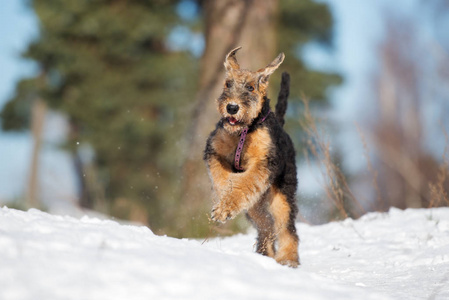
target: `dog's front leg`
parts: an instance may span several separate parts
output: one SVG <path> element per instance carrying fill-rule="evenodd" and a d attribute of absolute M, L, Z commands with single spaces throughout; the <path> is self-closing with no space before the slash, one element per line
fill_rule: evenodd
<path fill-rule="evenodd" d="M 252 164 L 244 173 L 228 173 L 219 196 L 219 200 L 212 209 L 212 219 L 216 221 L 224 222 L 229 219 L 232 219 L 243 210 L 249 208 L 255 204 L 260 197 L 268 188 L 269 175 L 266 162 L 262 161 Z"/>
<path fill-rule="evenodd" d="M 231 166 L 222 159 L 214 155 L 210 155 L 206 161 L 210 178 L 212 182 L 212 185 L 214 197 L 214 201 L 219 202 L 225 195 L 229 193 L 230 187 L 232 185 L 229 178 L 232 172 Z"/>

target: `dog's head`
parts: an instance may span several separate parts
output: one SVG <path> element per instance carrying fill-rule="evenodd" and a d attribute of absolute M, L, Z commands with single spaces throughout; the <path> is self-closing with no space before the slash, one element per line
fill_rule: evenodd
<path fill-rule="evenodd" d="M 224 64 L 226 69 L 226 77 L 222 94 L 217 100 L 218 104 L 218 109 L 223 119 L 224 128 L 231 133 L 239 133 L 244 127 L 249 126 L 260 113 L 267 95 L 268 81 L 269 77 L 279 66 L 283 61 L 285 56 L 282 52 L 266 67 L 255 72 L 243 69 L 241 69 L 235 56 L 236 52 L 242 47 L 238 47 L 230 52 L 226 57 Z"/>

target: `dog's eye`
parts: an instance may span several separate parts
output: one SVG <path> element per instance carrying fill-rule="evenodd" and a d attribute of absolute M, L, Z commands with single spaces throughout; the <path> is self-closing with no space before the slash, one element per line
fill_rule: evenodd
<path fill-rule="evenodd" d="M 246 85 L 246 89 L 251 92 L 254 91 L 254 87 L 251 85 Z"/>
<path fill-rule="evenodd" d="M 225 84 L 226 88 L 231 88 L 232 86 L 232 81 L 230 80 L 226 81 Z"/>

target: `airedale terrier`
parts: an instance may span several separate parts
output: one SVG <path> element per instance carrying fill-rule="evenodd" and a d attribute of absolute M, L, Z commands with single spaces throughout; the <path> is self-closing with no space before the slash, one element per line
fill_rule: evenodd
<path fill-rule="evenodd" d="M 271 112 L 267 91 L 269 77 L 283 61 L 285 56 L 282 52 L 266 67 L 255 72 L 240 68 L 235 55 L 240 47 L 231 51 L 225 59 L 226 77 L 222 94 L 217 100 L 218 108 L 221 118 L 207 140 L 204 156 L 212 183 L 215 204 L 212 210 L 212 220 L 223 222 L 233 218 L 242 211 L 246 211 L 247 216 L 258 230 L 257 252 L 274 258 L 278 263 L 292 267 L 297 267 L 299 263 L 298 248 L 298 237 L 295 226 L 295 218 L 298 211 L 295 198 L 297 183 L 295 152 L 291 139 L 283 129 L 284 119 L 289 91 L 289 73 L 283 73 L 281 87 L 275 112 Z"/>

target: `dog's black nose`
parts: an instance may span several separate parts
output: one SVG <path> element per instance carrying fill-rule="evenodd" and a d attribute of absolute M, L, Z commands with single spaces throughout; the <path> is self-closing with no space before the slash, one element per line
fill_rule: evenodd
<path fill-rule="evenodd" d="M 232 115 L 237 113 L 239 109 L 239 106 L 238 105 L 228 104 L 226 108 L 228 113 Z"/>

